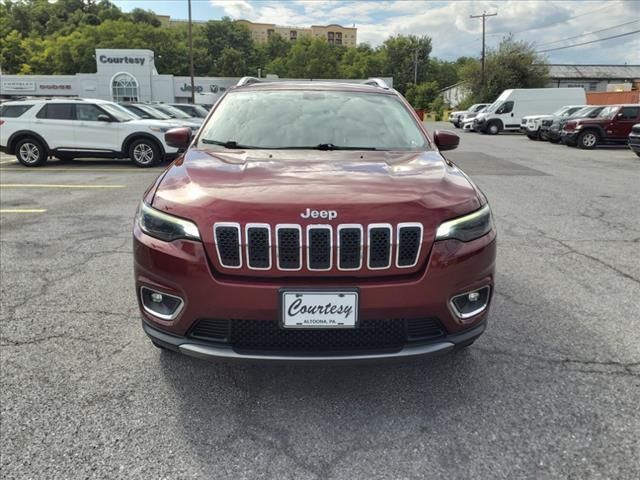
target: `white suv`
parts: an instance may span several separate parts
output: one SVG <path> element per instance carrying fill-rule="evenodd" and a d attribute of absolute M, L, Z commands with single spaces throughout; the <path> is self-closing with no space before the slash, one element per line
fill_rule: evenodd
<path fill-rule="evenodd" d="M 151 167 L 166 158 L 176 157 L 178 150 L 167 145 L 164 140 L 164 132 L 179 125 L 168 124 L 164 121 L 140 119 L 113 102 L 93 99 L 34 99 L 4 102 L 0 107 L 0 150 L 15 155 L 23 165 L 31 167 L 44 165 L 50 155 L 63 160 L 80 157 L 119 158 L 129 158 L 139 167 Z"/>

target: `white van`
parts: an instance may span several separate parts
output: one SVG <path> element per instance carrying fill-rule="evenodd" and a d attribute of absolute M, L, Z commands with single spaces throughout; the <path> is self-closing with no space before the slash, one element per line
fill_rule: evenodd
<path fill-rule="evenodd" d="M 499 96 L 497 100 L 476 117 L 474 121 L 474 129 L 483 133 L 497 134 L 501 131 L 519 131 L 522 118 L 529 115 L 549 114 L 566 105 L 586 105 L 586 96 L 583 88 L 542 88 L 540 89 L 514 89 L 506 90 Z"/>

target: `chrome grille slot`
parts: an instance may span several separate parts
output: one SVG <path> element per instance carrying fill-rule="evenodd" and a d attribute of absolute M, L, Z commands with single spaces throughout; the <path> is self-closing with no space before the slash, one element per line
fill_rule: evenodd
<path fill-rule="evenodd" d="M 270 229 L 269 225 L 265 225 L 247 224 L 246 229 L 247 255 L 247 264 L 249 268 L 254 269 L 266 270 L 271 268 L 271 252 Z"/>
<path fill-rule="evenodd" d="M 353 226 L 347 225 L 342 225 L 338 227 L 338 245 L 339 255 L 338 266 L 340 270 L 359 270 L 362 266 L 362 250 L 363 244 L 362 231 L 362 227 L 357 225 Z"/>
<path fill-rule="evenodd" d="M 302 268 L 301 261 L 301 227 L 297 225 L 277 226 L 276 232 L 278 259 L 278 268 L 282 270 L 299 270 Z"/>
<path fill-rule="evenodd" d="M 222 266 L 228 268 L 240 268 L 242 265 L 240 228 L 239 224 L 229 223 L 216 223 L 214 226 L 214 235 L 219 261 Z"/>
<path fill-rule="evenodd" d="M 396 266 L 400 268 L 408 268 L 414 266 L 417 262 L 422 241 L 422 225 L 418 224 L 399 224 L 397 231 L 397 243 Z"/>
<path fill-rule="evenodd" d="M 368 265 L 369 269 L 385 269 L 391 267 L 391 225 L 374 224 L 369 226 L 368 239 Z"/>
<path fill-rule="evenodd" d="M 307 268 L 310 270 L 330 270 L 332 266 L 332 227 L 327 224 L 322 226 L 307 226 Z"/>

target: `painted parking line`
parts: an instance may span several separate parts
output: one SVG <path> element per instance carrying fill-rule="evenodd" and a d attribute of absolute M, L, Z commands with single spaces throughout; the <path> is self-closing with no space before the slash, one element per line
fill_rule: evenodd
<path fill-rule="evenodd" d="M 6 214 L 8 213 L 17 214 L 26 213 L 24 214 L 33 213 L 44 213 L 48 211 L 45 209 L 0 209 L 0 214 Z"/>
<path fill-rule="evenodd" d="M 119 172 L 136 173 L 159 174 L 161 170 L 130 169 L 124 168 L 113 168 L 109 169 L 105 168 L 57 168 L 31 169 L 23 168 L 1 167 L 0 172 L 20 172 L 32 174 L 33 173 L 68 172 Z"/>
<path fill-rule="evenodd" d="M 0 188 L 55 188 L 88 189 L 102 189 L 125 188 L 125 185 L 115 185 L 83 184 L 0 184 Z"/>

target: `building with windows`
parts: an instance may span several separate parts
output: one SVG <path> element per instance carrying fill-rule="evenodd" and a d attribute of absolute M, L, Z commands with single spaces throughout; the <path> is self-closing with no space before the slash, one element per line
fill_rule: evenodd
<path fill-rule="evenodd" d="M 30 96 L 60 96 L 92 98 L 122 102 L 174 102 L 185 103 L 191 101 L 191 77 L 160 74 L 156 70 L 153 51 L 141 49 L 95 49 L 96 73 L 79 73 L 75 75 L 2 75 L 0 79 L 0 99 Z M 205 104 L 213 104 L 229 88 L 235 85 L 240 78 L 234 77 L 195 77 L 194 82 L 196 103 Z M 278 77 L 267 75 L 268 80 L 279 81 Z M 388 84 L 392 86 L 392 78 L 384 78 Z M 343 80 L 349 82 L 357 82 L 361 80 Z"/>
<path fill-rule="evenodd" d="M 336 24 L 328 25 L 313 25 L 310 27 L 294 27 L 263 23 L 256 23 L 246 20 L 237 20 L 237 22 L 247 26 L 251 32 L 253 40 L 258 43 L 265 43 L 271 35 L 277 34 L 290 41 L 295 41 L 303 36 L 309 36 L 315 38 L 323 38 L 330 44 L 354 47 L 357 45 L 357 27 L 345 27 Z"/>

